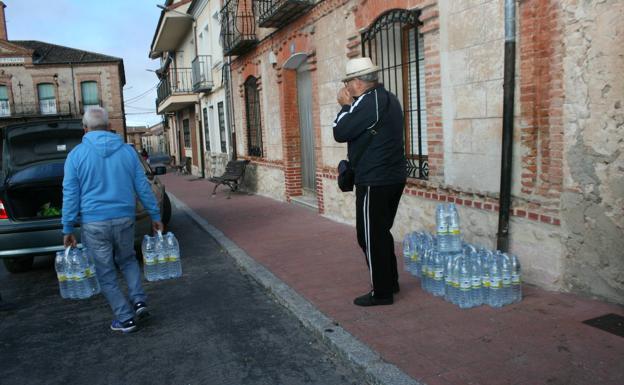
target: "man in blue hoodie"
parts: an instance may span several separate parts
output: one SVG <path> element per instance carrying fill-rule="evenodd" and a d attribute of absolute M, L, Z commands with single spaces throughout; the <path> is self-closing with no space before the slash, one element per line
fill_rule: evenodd
<path fill-rule="evenodd" d="M 73 234 L 75 224 L 80 222 L 82 242 L 94 257 L 98 280 L 103 294 L 107 299 L 115 316 L 110 329 L 126 333 L 136 330 L 135 315 L 139 318 L 147 314 L 146 296 L 141 283 L 141 273 L 134 250 L 135 197 L 138 197 L 152 219 L 154 232 L 163 230 L 158 204 L 146 178 L 144 169 L 135 150 L 129 145 L 125 144 L 120 136 L 110 131 L 107 111 L 100 107 L 92 107 L 85 112 L 83 119 L 85 134 L 81 143 L 68 154 L 64 169 L 62 219 L 65 247 L 76 246 L 77 242 Z M 117 283 L 117 265 L 128 283 L 129 303 Z"/>

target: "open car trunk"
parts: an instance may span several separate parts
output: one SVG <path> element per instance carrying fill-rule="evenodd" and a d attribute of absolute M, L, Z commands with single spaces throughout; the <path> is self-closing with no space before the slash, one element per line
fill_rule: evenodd
<path fill-rule="evenodd" d="M 25 220 L 48 219 L 61 216 L 63 170 L 66 157 L 73 148 L 80 143 L 84 132 L 79 120 L 68 120 L 66 121 L 40 122 L 27 123 L 6 127 L 4 135 L 4 144 L 2 164 L 5 177 L 4 182 L 4 197 L 8 215 L 15 220 Z"/>
<path fill-rule="evenodd" d="M 48 219 L 52 217 L 61 217 L 62 193 L 63 163 L 55 163 L 39 165 L 24 169 L 8 178 L 5 184 L 5 194 L 7 198 L 8 213 L 13 219 L 18 220 Z"/>

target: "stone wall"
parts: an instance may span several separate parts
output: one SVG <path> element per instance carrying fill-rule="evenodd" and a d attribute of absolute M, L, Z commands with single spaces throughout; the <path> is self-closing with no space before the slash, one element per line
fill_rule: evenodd
<path fill-rule="evenodd" d="M 285 200 L 284 189 L 284 176 L 283 171 L 279 168 L 263 165 L 256 163 L 252 163 L 247 166 L 244 179 L 242 186 L 243 190 L 252 192 L 278 200 Z"/>
<path fill-rule="evenodd" d="M 564 169 L 564 192 L 561 199 L 565 282 L 566 289 L 589 293 L 624 304 L 624 90 L 622 37 L 624 33 L 624 3 L 617 0 L 596 2 L 574 1 L 563 1 L 562 23 L 564 30 L 565 55 L 563 60 L 564 70 L 565 101 L 563 105 L 565 130 Z"/>

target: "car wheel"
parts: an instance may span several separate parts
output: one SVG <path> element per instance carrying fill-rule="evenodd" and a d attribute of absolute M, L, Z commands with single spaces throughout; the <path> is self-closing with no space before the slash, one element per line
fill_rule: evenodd
<path fill-rule="evenodd" d="M 164 225 L 168 224 L 171 218 L 171 209 L 172 211 L 170 199 L 166 193 L 165 193 L 163 197 L 163 208 L 161 218 Z"/>
<path fill-rule="evenodd" d="M 6 269 L 8 271 L 11 273 L 19 273 L 28 271 L 32 268 L 34 257 L 23 257 L 19 258 L 3 258 L 3 262 Z"/>

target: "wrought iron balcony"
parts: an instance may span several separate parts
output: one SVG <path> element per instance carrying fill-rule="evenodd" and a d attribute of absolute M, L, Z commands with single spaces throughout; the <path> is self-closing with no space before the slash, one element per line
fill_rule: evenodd
<path fill-rule="evenodd" d="M 192 86 L 194 92 L 207 92 L 211 90 L 213 86 L 212 73 L 212 63 L 210 55 L 198 55 L 192 62 L 192 79 L 193 83 Z"/>
<path fill-rule="evenodd" d="M 221 37 L 223 42 L 224 56 L 233 56 L 240 55 L 246 52 L 258 43 L 258 41 L 255 30 L 255 20 L 253 2 L 252 0 L 228 0 L 221 10 Z"/>
<path fill-rule="evenodd" d="M 164 78 L 160 82 L 157 89 L 157 106 L 164 101 L 170 96 L 180 94 L 192 93 L 192 72 L 190 68 L 178 68 L 176 69 L 170 69 Z"/>
<path fill-rule="evenodd" d="M 269 28 L 279 28 L 289 23 L 306 12 L 314 6 L 317 0 L 257 0 L 257 9 L 260 27 Z"/>
<path fill-rule="evenodd" d="M 6 100 L 0 101 L 0 120 L 19 118 L 36 118 L 43 117 L 66 116 L 71 116 L 73 112 L 71 102 L 66 102 L 60 103 L 53 99 L 43 100 L 38 103 L 28 102 L 24 102 L 10 103 Z"/>

